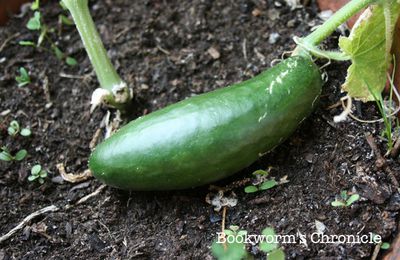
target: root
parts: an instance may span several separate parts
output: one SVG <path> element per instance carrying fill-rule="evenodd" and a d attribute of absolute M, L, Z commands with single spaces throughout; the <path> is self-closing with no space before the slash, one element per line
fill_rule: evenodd
<path fill-rule="evenodd" d="M 46 207 L 36 211 L 32 213 L 23 219 L 23 221 L 21 222 L 15 227 L 6 234 L 0 237 L 0 243 L 1 243 L 8 239 L 18 231 L 22 229 L 33 219 L 48 212 L 54 212 L 59 210 L 59 208 L 53 205 Z"/>

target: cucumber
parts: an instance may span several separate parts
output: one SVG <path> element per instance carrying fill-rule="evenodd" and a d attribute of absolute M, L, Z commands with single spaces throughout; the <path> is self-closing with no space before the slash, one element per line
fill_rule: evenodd
<path fill-rule="evenodd" d="M 253 78 L 234 85 L 187 99 L 132 121 L 96 147 L 89 160 L 89 166 L 95 177 L 108 185 L 122 189 L 139 190 L 169 190 L 190 188 L 210 183 L 228 176 L 248 166 L 265 153 L 277 146 L 293 133 L 298 125 L 312 112 L 321 91 L 322 81 L 318 67 L 307 57 L 296 56 L 291 57 Z"/>

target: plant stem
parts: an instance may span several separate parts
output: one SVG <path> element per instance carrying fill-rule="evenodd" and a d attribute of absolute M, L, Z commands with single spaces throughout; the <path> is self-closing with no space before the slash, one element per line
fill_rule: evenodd
<path fill-rule="evenodd" d="M 89 11 L 88 0 L 61 0 L 70 12 L 73 18 L 91 62 L 93 66 L 101 86 L 103 88 L 113 93 L 113 89 L 119 86 L 126 85 L 117 73 L 108 56 Z"/>
<path fill-rule="evenodd" d="M 329 36 L 342 24 L 358 12 L 372 3 L 376 2 L 378 0 L 353 0 L 344 6 L 333 15 L 324 23 L 320 26 L 313 32 L 303 39 L 305 43 L 315 46 L 319 44 Z"/>

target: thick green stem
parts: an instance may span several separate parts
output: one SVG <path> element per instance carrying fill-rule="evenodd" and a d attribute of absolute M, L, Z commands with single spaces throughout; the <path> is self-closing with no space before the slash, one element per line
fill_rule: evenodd
<path fill-rule="evenodd" d="M 344 6 L 328 19 L 325 23 L 320 26 L 313 32 L 303 39 L 305 43 L 315 46 L 319 44 L 333 33 L 339 26 L 345 22 L 354 15 L 372 3 L 378 0 L 353 0 Z"/>
<path fill-rule="evenodd" d="M 100 84 L 102 88 L 109 90 L 111 93 L 117 88 L 123 85 L 126 85 L 116 72 L 108 56 L 89 11 L 88 0 L 61 0 L 70 12 L 73 18 L 91 62 L 93 66 Z"/>

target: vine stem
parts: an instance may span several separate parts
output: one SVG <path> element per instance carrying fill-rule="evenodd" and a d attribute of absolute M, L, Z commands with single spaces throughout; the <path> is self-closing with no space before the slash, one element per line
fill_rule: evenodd
<path fill-rule="evenodd" d="M 101 86 L 103 88 L 113 93 L 113 89 L 118 86 L 126 85 L 117 73 L 108 56 L 92 18 L 89 11 L 88 0 L 62 0 L 63 4 L 67 7 L 71 14 L 78 30 L 90 60 L 93 66 Z"/>
<path fill-rule="evenodd" d="M 319 44 L 333 33 L 338 27 L 364 8 L 373 3 L 377 0 L 352 0 L 347 4 L 340 9 L 326 21 L 323 25 L 319 26 L 316 30 L 303 39 L 304 41 L 312 45 L 317 45 Z"/>

